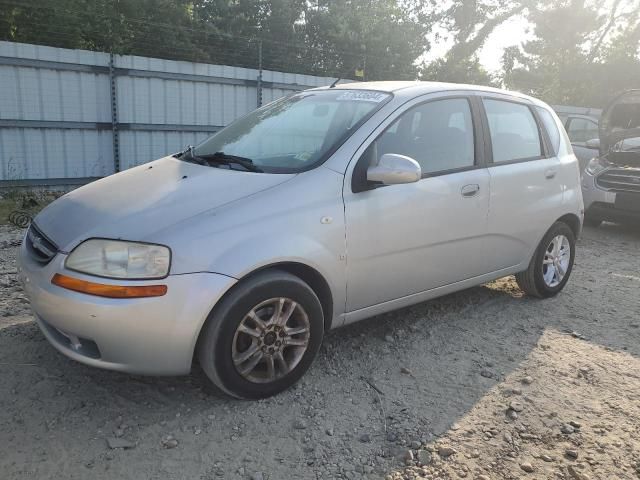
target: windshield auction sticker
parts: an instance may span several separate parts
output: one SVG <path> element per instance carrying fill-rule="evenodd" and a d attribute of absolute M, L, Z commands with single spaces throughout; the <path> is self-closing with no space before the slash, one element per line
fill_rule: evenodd
<path fill-rule="evenodd" d="M 388 96 L 386 93 L 378 92 L 367 91 L 349 90 L 351 91 L 346 91 L 337 96 L 335 100 L 346 101 L 362 101 L 378 103 L 384 100 Z"/>

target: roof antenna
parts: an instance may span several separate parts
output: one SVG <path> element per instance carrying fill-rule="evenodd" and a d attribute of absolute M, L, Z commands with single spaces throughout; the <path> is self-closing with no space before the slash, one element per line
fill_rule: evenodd
<path fill-rule="evenodd" d="M 334 88 L 341 79 L 341 78 L 338 77 L 330 86 L 329 88 Z"/>

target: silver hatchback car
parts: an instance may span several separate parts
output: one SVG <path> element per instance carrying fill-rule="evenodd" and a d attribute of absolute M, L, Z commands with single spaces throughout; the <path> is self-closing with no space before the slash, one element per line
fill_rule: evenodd
<path fill-rule="evenodd" d="M 327 330 L 512 274 L 526 293 L 540 298 L 556 295 L 569 280 L 583 216 L 578 164 L 558 118 L 546 104 L 523 95 L 475 86 L 412 82 L 354 83 L 305 91 L 271 103 L 243 117 L 196 146 L 74 190 L 48 206 L 34 219 L 20 250 L 20 274 L 40 328 L 54 347 L 69 357 L 92 366 L 143 374 L 187 374 L 195 357 L 210 379 L 223 391 L 238 398 L 258 398 L 276 394 L 296 382 L 310 366 Z"/>

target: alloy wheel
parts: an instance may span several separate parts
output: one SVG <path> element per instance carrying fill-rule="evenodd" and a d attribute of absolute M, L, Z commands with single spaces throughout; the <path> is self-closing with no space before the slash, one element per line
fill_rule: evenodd
<path fill-rule="evenodd" d="M 232 347 L 232 360 L 237 372 L 245 379 L 253 383 L 268 383 L 283 377 L 293 370 L 298 364 L 308 348 L 310 336 L 310 326 L 309 317 L 302 306 L 289 298 L 279 297 L 266 300 L 253 307 L 244 317 L 238 326 L 234 335 Z"/>
<path fill-rule="evenodd" d="M 550 242 L 545 252 L 542 266 L 543 270 L 543 278 L 546 285 L 553 288 L 559 285 L 565 276 L 569 267 L 571 256 L 571 248 L 569 240 L 565 235 L 557 235 Z"/>

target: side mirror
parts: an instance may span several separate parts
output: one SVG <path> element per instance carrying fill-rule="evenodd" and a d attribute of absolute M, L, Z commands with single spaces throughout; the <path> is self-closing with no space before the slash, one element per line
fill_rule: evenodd
<path fill-rule="evenodd" d="M 409 157 L 397 154 L 388 153 L 383 155 L 380 159 L 378 164 L 370 166 L 367 170 L 367 181 L 378 182 L 387 185 L 412 183 L 419 181 L 422 176 L 421 168 L 417 161 Z"/>
<path fill-rule="evenodd" d="M 586 148 L 598 150 L 600 147 L 600 142 L 599 138 L 595 138 L 587 141 L 585 145 L 587 147 Z"/>

